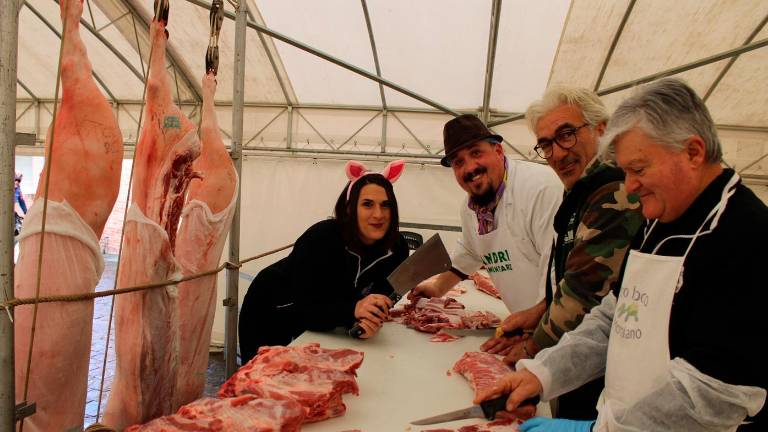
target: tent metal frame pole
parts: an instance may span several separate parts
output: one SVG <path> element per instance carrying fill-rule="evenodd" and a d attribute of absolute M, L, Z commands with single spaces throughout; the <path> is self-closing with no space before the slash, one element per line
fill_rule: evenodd
<path fill-rule="evenodd" d="M 423 160 L 434 160 L 439 164 L 441 157 L 436 155 L 428 155 L 421 153 L 389 153 L 385 154 L 375 151 L 358 151 L 352 152 L 320 149 L 294 148 L 290 149 L 281 147 L 246 147 L 242 149 L 252 155 L 254 151 L 258 152 L 296 154 L 317 154 L 334 155 L 367 156 L 374 156 L 387 158 L 383 160 L 402 158 L 415 158 Z"/>
<path fill-rule="evenodd" d="M 386 109 L 382 111 L 382 117 L 381 140 L 380 144 L 381 150 L 379 151 L 383 154 L 386 153 L 387 143 L 387 132 L 388 116 L 388 112 Z"/>
<path fill-rule="evenodd" d="M 286 148 L 291 149 L 293 146 L 293 106 L 288 106 L 287 117 L 287 125 L 286 144 Z"/>
<path fill-rule="evenodd" d="M 758 49 L 768 46 L 768 38 L 766 38 L 755 42 L 735 48 L 689 63 L 652 74 L 598 91 L 597 95 L 602 96 L 618 92 L 639 85 L 643 84 L 665 77 L 677 74 L 736 56 Z M 502 118 L 488 123 L 489 127 L 511 122 L 523 118 L 525 114 L 518 114 L 510 117 Z"/>
<path fill-rule="evenodd" d="M 40 21 L 48 27 L 50 31 L 54 33 L 60 40 L 62 40 L 62 36 L 60 32 L 32 5 L 25 1 L 24 0 L 23 4 L 26 8 L 30 10 L 33 14 L 37 16 Z M 110 89 L 95 70 L 93 70 L 92 73 L 95 80 L 100 84 L 111 100 L 114 103 L 117 99 L 114 95 Z"/>
<path fill-rule="evenodd" d="M 366 0 L 361 0 L 361 4 L 363 11 L 367 30 L 371 47 L 376 73 L 377 76 L 382 77 L 379 59 L 369 13 Z M 386 112 L 387 106 L 383 85 L 379 83 L 379 87 L 382 104 L 382 109 Z"/>
<path fill-rule="evenodd" d="M 242 166 L 243 110 L 246 45 L 246 4 L 244 0 L 238 2 L 235 24 L 235 48 L 233 92 L 232 140 L 230 152 L 238 177 L 241 178 Z M 224 301 L 225 311 L 225 376 L 228 378 L 234 374 L 237 369 L 237 348 L 239 273 L 239 269 L 227 269 L 227 296 Z M 242 182 L 238 182 L 238 189 L 236 193 L 236 201 L 234 213 L 229 235 L 229 262 L 238 262 L 240 258 L 240 191 Z"/>
<path fill-rule="evenodd" d="M 15 121 L 17 122 L 26 114 L 28 110 L 36 104 L 34 102 L 30 102 L 22 111 L 20 114 L 16 115 L 16 117 Z"/>
<path fill-rule="evenodd" d="M 593 89 L 596 93 L 599 89 L 610 61 L 628 20 L 637 0 L 631 0 L 627 7 L 607 53 Z"/>
<path fill-rule="evenodd" d="M 356 136 L 367 126 L 380 115 L 384 114 L 385 116 L 386 111 L 379 111 L 374 114 L 374 116 L 369 119 L 361 126 L 349 137 L 341 144 L 336 148 L 336 150 L 340 150 L 342 148 L 350 141 Z"/>
<path fill-rule="evenodd" d="M 720 72 L 707 91 L 702 99 L 705 103 L 709 98 L 736 61 L 739 55 L 732 57 Z M 745 41 L 743 45 L 746 45 L 750 43 L 756 38 L 768 21 L 768 15 L 766 15 L 756 28 Z"/>
<path fill-rule="evenodd" d="M 268 45 L 263 33 L 257 32 L 259 38 L 266 55 L 269 60 L 287 104 L 288 105 L 293 105 L 294 101 L 289 92 L 278 67 L 277 63 L 274 58 L 272 51 Z M 256 22 L 256 17 L 251 8 L 247 0 L 242 0 L 246 2 L 246 6 L 247 16 L 250 21 Z"/>
<path fill-rule="evenodd" d="M 486 67 L 482 108 L 481 113 L 483 122 L 487 123 L 490 117 L 489 112 L 489 108 L 494 70 L 495 66 L 495 60 L 502 2 L 502 0 L 493 0 L 493 4 L 491 13 L 488 46 L 487 50 Z"/>
<path fill-rule="evenodd" d="M 247 146 L 262 133 L 278 118 L 285 112 L 287 111 L 287 107 L 285 108 L 284 108 L 275 115 L 272 119 L 268 121 L 266 125 L 264 126 L 257 132 L 247 141 L 244 144 L 244 146 Z"/>
<path fill-rule="evenodd" d="M 732 131 L 746 132 L 759 133 L 768 133 L 768 127 L 752 126 L 729 125 L 725 124 L 720 124 L 715 126 L 719 130 Z"/>
<path fill-rule="evenodd" d="M 432 155 L 430 148 L 425 145 L 411 130 L 411 129 L 407 127 L 403 121 L 397 116 L 395 112 L 390 113 L 410 135 L 427 153 L 427 154 Z"/>
<path fill-rule="evenodd" d="M 35 102 L 39 102 L 39 98 L 30 90 L 28 86 L 24 84 L 24 83 L 21 79 L 17 78 L 16 81 L 19 86 L 23 89 L 32 97 L 32 101 Z M 20 99 L 16 101 L 21 101 Z"/>
<path fill-rule="evenodd" d="M 748 52 L 768 46 L 768 37 L 759 41 L 728 50 L 702 59 L 697 61 L 659 72 L 637 79 L 601 90 L 597 94 L 602 96 L 614 93 L 639 85 L 643 84 L 665 77 L 678 74 L 693 69 L 697 68 L 729 58 L 735 57 Z"/>
<path fill-rule="evenodd" d="M 107 28 L 111 26 L 118 21 L 127 16 L 130 16 L 130 12 L 125 12 L 125 13 L 116 18 L 111 20 L 106 24 L 101 27 L 97 28 L 95 28 L 95 20 L 92 24 L 95 31 L 100 33 L 102 31 Z"/>
<path fill-rule="evenodd" d="M 345 69 L 374 81 L 428 105 L 441 111 L 456 116 L 461 114 L 435 101 L 420 95 L 397 84 L 351 64 L 339 59 L 324 52 L 252 21 L 248 21 L 247 26 L 257 31 L 264 33 L 287 44 L 321 58 Z M 210 3 L 200 0 L 185 0 L 188 2 L 204 8 L 210 8 Z M 224 13 L 227 18 L 232 19 L 234 15 L 230 12 L 226 11 Z"/>
<path fill-rule="evenodd" d="M 10 1 L 0 9 L 0 125 L 4 126 L 0 130 L 0 204 L 0 246 L 0 282 L 4 299 L 12 299 L 14 295 L 13 229 L 14 225 L 13 211 L 14 191 L 12 184 L 14 176 L 14 162 L 16 132 L 14 119 L 16 114 L 16 94 L 18 51 L 18 28 L 20 4 L 15 1 Z M 14 328 L 10 318 L 10 312 L 0 311 L 0 430 L 13 431 L 15 427 L 16 408 L 15 401 Z"/>
<path fill-rule="evenodd" d="M 300 110 L 296 110 L 296 112 L 299 116 L 300 118 L 304 120 L 317 135 L 322 139 L 324 143 L 334 150 L 336 149 L 312 123 L 302 114 Z"/>
<path fill-rule="evenodd" d="M 291 106 L 297 109 L 315 109 L 338 110 L 369 111 L 374 112 L 381 111 L 381 107 L 376 105 L 356 105 L 334 104 L 321 104 L 313 103 L 291 104 L 264 102 L 244 102 L 244 108 L 250 108 L 254 107 L 261 108 L 284 108 Z M 433 109 L 390 106 L 386 109 L 390 112 L 407 113 L 416 113 L 445 115 L 446 113 Z M 142 100 L 123 99 L 119 101 L 123 105 L 142 105 Z M 232 107 L 232 102 L 221 101 L 214 104 L 218 107 Z M 182 101 L 180 106 L 199 105 L 200 102 L 188 101 Z M 37 98 L 40 102 L 53 103 L 53 99 L 49 98 Z M 516 113 L 500 112 L 498 116 L 512 115 Z M 23 102 L 32 100 L 32 98 L 19 98 L 18 101 Z M 476 111 L 464 111 L 467 113 L 476 113 Z"/>

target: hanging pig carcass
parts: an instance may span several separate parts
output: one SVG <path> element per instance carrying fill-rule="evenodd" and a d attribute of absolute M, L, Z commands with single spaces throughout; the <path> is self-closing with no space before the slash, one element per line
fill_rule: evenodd
<path fill-rule="evenodd" d="M 118 194 L 123 152 L 121 134 L 113 111 L 94 81 L 85 46 L 79 34 L 79 22 L 83 8 L 82 0 L 61 0 L 60 7 L 64 30 L 62 39 L 61 66 L 62 99 L 54 124 L 49 128 L 46 143 L 46 160 L 34 203 L 26 217 L 20 239 L 20 253 L 15 269 L 15 296 L 20 297 L 35 297 L 38 270 L 40 274 L 40 296 L 69 295 L 93 292 L 104 267 L 98 241 Z M 26 381 L 29 374 L 27 401 L 36 403 L 36 413 L 25 420 L 24 431 L 81 430 L 85 411 L 93 313 L 93 300 L 89 301 L 46 303 L 38 305 L 34 343 L 29 370 L 27 362 L 34 308 L 30 305 L 15 309 L 15 363 L 16 401 L 23 401 Z M 50 171 L 45 233 L 41 235 L 46 176 Z M 38 269 L 41 236 L 44 236 L 42 267 Z"/>
<path fill-rule="evenodd" d="M 204 106 L 201 130 L 202 146 L 193 124 L 172 101 L 169 78 L 165 69 L 167 9 L 162 18 L 153 20 L 150 29 L 152 53 L 147 89 L 146 121 L 137 145 L 134 169 L 133 198 L 127 221 L 118 279 L 119 287 L 131 286 L 173 279 L 215 268 L 218 264 L 225 239 L 231 223 L 236 195 L 237 175 L 219 135 L 213 104 L 215 81 L 211 74 L 203 79 Z M 119 296 L 116 301 L 116 372 L 103 423 L 120 430 L 128 426 L 173 413 L 178 407 L 199 397 L 203 388 L 215 299 L 215 275 L 161 288 Z"/>

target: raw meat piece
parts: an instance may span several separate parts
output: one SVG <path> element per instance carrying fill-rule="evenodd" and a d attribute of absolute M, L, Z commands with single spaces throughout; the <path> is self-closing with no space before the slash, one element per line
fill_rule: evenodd
<path fill-rule="evenodd" d="M 493 283 L 490 278 L 478 272 L 476 272 L 469 276 L 469 277 L 475 284 L 478 290 L 484 293 L 497 298 L 501 299 L 500 293 Z"/>
<path fill-rule="evenodd" d="M 355 370 L 362 364 L 363 353 L 347 349 L 332 350 L 320 348 L 317 343 L 296 347 L 260 347 L 259 354 L 223 384 L 218 394 L 219 397 L 228 397 L 246 394 L 253 394 L 263 398 L 288 399 L 297 401 L 307 409 L 306 422 L 312 422 L 342 415 L 346 409 L 342 401 L 342 393 L 352 393 L 357 395 L 359 391 L 355 378 Z"/>
<path fill-rule="evenodd" d="M 493 386 L 498 380 L 498 379 L 512 371 L 505 363 L 493 354 L 482 352 L 467 352 L 453 365 L 453 371 L 462 374 L 470 383 L 475 392 L 476 397 L 483 391 Z"/>
<path fill-rule="evenodd" d="M 494 314 L 490 312 L 468 312 L 464 309 L 464 305 L 453 298 L 447 297 L 440 298 L 420 298 L 416 304 L 410 303 L 401 308 L 391 309 L 390 314 L 394 321 L 404 324 L 419 331 L 430 333 L 436 333 L 444 328 L 485 328 L 492 327 L 500 323 L 500 319 Z"/>
<path fill-rule="evenodd" d="M 187 431 L 208 432 L 298 432 L 304 419 L 304 408 L 295 401 L 289 400 L 259 399 L 251 394 L 232 398 L 223 399 L 203 398 L 180 408 L 177 414 L 159 418 L 141 426 L 137 425 L 127 428 L 124 432 L 182 432 Z"/>
<path fill-rule="evenodd" d="M 518 421 L 514 419 L 499 419 L 493 421 L 479 424 L 464 426 L 457 429 L 444 429 L 446 428 L 436 429 L 422 430 L 422 432 L 518 432 Z"/>
<path fill-rule="evenodd" d="M 82 0 L 62 0 L 60 4 L 61 18 L 65 25 L 61 55 L 61 79 L 63 92 L 55 123 L 49 128 L 46 140 L 46 164 L 51 164 L 44 250 L 41 273 L 40 296 L 92 293 L 104 269 L 98 241 L 118 194 L 123 149 L 122 138 L 114 113 L 94 81 L 87 52 L 79 33 L 79 22 L 83 7 Z M 24 431 L 58 431 L 82 428 L 85 409 L 93 312 L 93 301 L 39 304 L 31 367 L 28 372 L 26 366 L 34 306 L 16 307 L 14 319 L 15 395 L 18 402 L 23 401 L 25 381 L 29 371 L 28 401 L 36 402 L 38 412 L 24 421 Z M 41 235 L 46 167 L 41 175 L 34 205 L 29 210 L 20 237 L 20 254 L 15 269 L 15 296 L 20 297 L 35 297 L 36 291 L 37 265 Z M 60 392 L 66 388 L 66 397 Z"/>
<path fill-rule="evenodd" d="M 118 281 L 119 288 L 180 278 L 179 266 L 173 254 L 177 227 L 187 187 L 192 178 L 198 177 L 192 170 L 192 162 L 200 155 L 200 144 L 194 126 L 172 102 L 170 81 L 165 68 L 166 22 L 153 19 L 150 28 L 152 54 L 147 85 L 146 119 L 136 149 L 132 194 L 133 201 L 127 218 Z M 144 423 L 154 418 L 174 412 L 178 406 L 176 391 L 179 357 L 179 311 L 177 286 L 160 288 L 118 296 L 116 300 L 116 366 L 114 379 L 103 422 L 119 431 L 132 424 Z"/>
<path fill-rule="evenodd" d="M 467 315 L 463 317 L 463 323 L 466 328 L 488 328 L 497 326 L 500 322 L 500 318 L 491 312 L 487 311 L 477 311 Z"/>
<path fill-rule="evenodd" d="M 432 337 L 430 339 L 431 342 L 451 342 L 460 339 L 460 337 L 454 336 L 444 332 L 441 330 Z"/>
<path fill-rule="evenodd" d="M 260 347 L 256 357 L 243 368 L 248 367 L 265 371 L 270 370 L 285 369 L 284 363 L 290 363 L 301 365 L 309 365 L 325 369 L 333 369 L 354 374 L 363 362 L 364 353 L 349 349 L 331 349 L 323 348 L 317 343 L 310 343 L 305 345 L 288 347 L 280 346 L 268 346 Z"/>
<path fill-rule="evenodd" d="M 200 173 L 202 180 L 191 183 L 176 243 L 176 257 L 184 276 L 190 275 L 213 269 L 218 266 L 235 209 L 237 184 L 237 175 L 230 157 L 222 142 L 214 108 L 214 98 L 216 86 L 215 76 L 207 73 L 202 82 L 203 94 L 202 122 L 200 129 L 202 144 L 201 156 L 194 161 L 194 171 Z M 200 397 L 204 388 L 206 371 L 208 366 L 210 338 L 215 312 L 216 290 L 216 275 L 212 275 L 179 283 L 179 343 L 180 353 L 175 406 L 188 403 Z"/>

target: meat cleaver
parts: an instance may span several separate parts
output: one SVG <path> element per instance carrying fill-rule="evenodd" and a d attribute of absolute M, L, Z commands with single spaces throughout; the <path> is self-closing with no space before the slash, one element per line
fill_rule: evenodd
<path fill-rule="evenodd" d="M 489 420 L 494 420 L 498 411 L 505 411 L 509 393 L 496 398 L 481 402 L 481 405 L 474 405 L 470 407 L 410 422 L 413 425 L 429 425 L 465 419 L 479 418 Z M 535 396 L 522 402 L 520 406 L 529 405 L 535 405 L 539 403 L 539 397 Z"/>
<path fill-rule="evenodd" d="M 451 266 L 450 257 L 439 235 L 435 234 L 397 267 L 387 278 L 394 291 L 388 297 L 395 303 L 400 300 L 402 296 L 412 289 L 420 282 L 436 274 L 449 270 Z M 351 336 L 358 338 L 365 332 L 358 323 L 348 331 Z"/>

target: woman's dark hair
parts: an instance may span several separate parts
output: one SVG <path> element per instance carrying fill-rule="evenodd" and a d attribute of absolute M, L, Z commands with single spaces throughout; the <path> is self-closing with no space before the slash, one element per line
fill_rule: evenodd
<path fill-rule="evenodd" d="M 371 173 L 363 176 L 356 181 L 352 187 L 347 201 L 347 190 L 350 183 L 346 184 L 338 198 L 334 209 L 335 217 L 341 225 L 345 244 L 358 251 L 362 248 L 362 244 L 357 220 L 357 206 L 362 188 L 370 183 L 383 187 L 390 203 L 390 220 L 387 232 L 383 238 L 374 244 L 384 250 L 392 249 L 399 239 L 399 215 L 397 202 L 391 182 L 378 173 Z"/>

